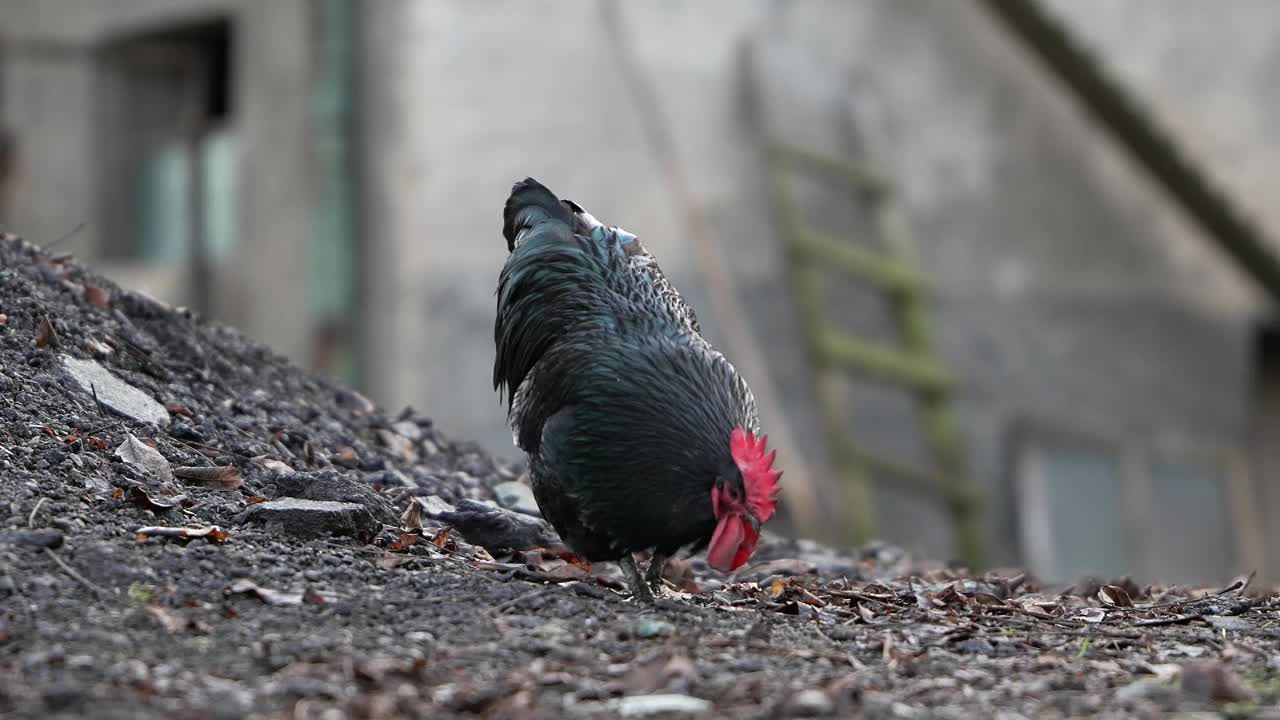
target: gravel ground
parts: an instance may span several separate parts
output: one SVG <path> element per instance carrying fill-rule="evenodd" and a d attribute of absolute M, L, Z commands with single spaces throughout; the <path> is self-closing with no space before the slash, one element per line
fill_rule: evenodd
<path fill-rule="evenodd" d="M 651 608 L 630 602 L 613 566 L 584 567 L 557 545 L 519 485 L 520 470 L 441 434 L 431 420 L 410 408 L 389 416 L 356 393 L 296 368 L 236 332 L 116 286 L 13 237 L 0 238 L 0 649 L 0 712 L 6 717 L 198 718 L 481 717 L 1161 717 L 1180 712 L 1280 719 L 1280 595 L 1242 580 L 1227 588 L 1205 590 L 1092 581 L 1053 590 L 1012 569 L 979 576 L 913 561 L 895 548 L 874 545 L 849 556 L 810 543 L 767 536 L 758 558 L 732 578 L 714 574 L 698 559 L 672 564 L 669 591 Z"/>

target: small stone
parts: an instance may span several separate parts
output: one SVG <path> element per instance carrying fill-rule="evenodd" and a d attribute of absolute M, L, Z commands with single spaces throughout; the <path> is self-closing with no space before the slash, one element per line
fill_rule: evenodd
<path fill-rule="evenodd" d="M 371 473 L 368 477 L 370 484 L 375 486 L 392 487 L 410 487 L 415 484 L 405 475 L 399 471 L 394 469 L 388 469 L 380 472 Z"/>
<path fill-rule="evenodd" d="M 616 707 L 620 717 L 644 717 L 662 714 L 699 715 L 706 713 L 711 709 L 711 703 L 703 699 L 681 694 L 652 694 L 625 697 L 618 701 Z"/>
<path fill-rule="evenodd" d="M 387 500 L 376 492 L 366 481 L 355 479 L 347 473 L 329 469 L 309 472 L 298 472 L 277 476 L 274 481 L 277 496 L 311 500 L 356 503 L 365 507 L 377 521 L 388 525 L 397 523 L 398 514 Z"/>
<path fill-rule="evenodd" d="M 456 510 L 455 506 L 444 500 L 439 495 L 431 495 L 423 497 L 418 497 L 414 500 L 419 503 L 422 507 L 424 514 L 431 518 L 436 518 L 439 514 L 453 512 Z"/>
<path fill-rule="evenodd" d="M 817 717 L 830 715 L 835 711 L 835 705 L 831 698 L 824 692 L 815 688 L 810 688 L 799 692 L 792 696 L 787 704 L 788 716 L 809 717 Z"/>
<path fill-rule="evenodd" d="M 505 508 L 541 518 L 541 513 L 530 487 L 523 483 L 515 481 L 501 482 L 493 488 L 498 503 Z"/>
<path fill-rule="evenodd" d="M 1202 701 L 1225 702 L 1242 702 L 1252 699 L 1252 694 L 1244 685 L 1229 665 L 1217 660 L 1209 660 L 1190 663 L 1183 666 L 1181 684 L 1182 695 Z"/>
<path fill-rule="evenodd" d="M 415 422 L 405 420 L 393 423 L 391 428 L 394 432 L 411 441 L 416 442 L 422 439 L 423 435 L 421 427 Z"/>
<path fill-rule="evenodd" d="M 1169 706 L 1176 702 L 1177 692 L 1174 688 L 1154 678 L 1144 678 L 1131 683 L 1116 691 L 1115 700 L 1122 705 L 1130 706 L 1144 702 L 1151 702 L 1161 706 Z"/>
<path fill-rule="evenodd" d="M 382 445 L 402 461 L 407 464 L 415 464 L 418 460 L 418 452 L 412 440 L 391 430 L 379 429 L 377 433 Z"/>
<path fill-rule="evenodd" d="M 64 537 L 61 531 L 53 529 L 38 529 L 36 530 L 14 530 L 0 531 L 0 544 L 14 545 L 40 548 L 57 549 L 62 545 Z"/>
<path fill-rule="evenodd" d="M 100 403 L 112 411 L 141 423 L 151 423 L 161 427 L 167 427 L 170 421 L 170 415 L 163 405 L 146 393 L 127 383 L 95 361 L 77 359 L 63 354 L 60 359 L 63 368 L 85 393 L 92 397 L 95 392 Z"/>
<path fill-rule="evenodd" d="M 292 474 L 296 471 L 285 463 L 279 460 L 271 458 L 259 457 L 261 458 L 254 458 L 254 461 L 273 476 L 278 476 Z"/>
<path fill-rule="evenodd" d="M 984 638 L 969 638 L 957 644 L 957 650 L 962 653 L 968 654 L 987 655 L 991 655 L 995 652 L 995 648 L 991 642 Z"/>
<path fill-rule="evenodd" d="M 635 636 L 641 638 L 650 638 L 670 635 L 675 632 L 675 626 L 669 622 L 649 620 L 643 620 L 636 624 L 634 631 Z"/>
<path fill-rule="evenodd" d="M 381 526 L 365 506 L 356 503 L 310 500 L 288 497 L 250 506 L 241 516 L 241 522 L 279 523 L 286 533 L 301 537 L 315 537 L 328 534 L 355 535 L 365 532 L 370 533 L 376 532 Z"/>
<path fill-rule="evenodd" d="M 356 415 L 367 415 L 372 413 L 376 410 L 376 406 L 368 399 L 358 392 L 351 389 L 345 388 L 338 391 L 335 399 L 340 406 L 352 411 Z"/>

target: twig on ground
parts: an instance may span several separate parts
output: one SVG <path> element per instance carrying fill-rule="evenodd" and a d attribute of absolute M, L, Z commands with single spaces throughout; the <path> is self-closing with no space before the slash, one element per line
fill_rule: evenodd
<path fill-rule="evenodd" d="M 100 414 L 105 420 L 109 417 L 97 394 L 95 385 L 90 383 L 91 393 Z"/>
<path fill-rule="evenodd" d="M 551 587 L 545 586 L 520 595 L 499 604 L 488 611 L 488 615 L 498 615 L 507 609 L 516 605 L 526 600 L 543 595 L 551 591 Z"/>
<path fill-rule="evenodd" d="M 1135 626 L 1146 627 L 1180 624 L 1205 617 L 1205 613 L 1187 613 L 1171 617 L 1161 618 L 1139 621 L 1134 623 Z"/>
<path fill-rule="evenodd" d="M 35 506 L 29 515 L 27 524 L 29 528 L 34 528 L 36 515 L 48 499 L 47 497 L 41 497 L 37 502 Z"/>
<path fill-rule="evenodd" d="M 94 584 L 78 572 L 51 549 L 45 548 L 43 551 L 71 577 L 91 591 L 96 595 L 105 592 L 102 588 Z"/>

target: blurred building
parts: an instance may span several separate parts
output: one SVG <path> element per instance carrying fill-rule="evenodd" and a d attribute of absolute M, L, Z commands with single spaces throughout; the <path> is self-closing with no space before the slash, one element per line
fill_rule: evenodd
<path fill-rule="evenodd" d="M 936 360 L 956 382 L 951 407 L 964 440 L 964 465 L 984 494 L 982 529 L 992 563 L 1028 563 L 1050 577 L 1132 572 L 1147 580 L 1220 580 L 1250 566 L 1280 577 L 1280 529 L 1264 519 L 1279 511 L 1280 364 L 1270 322 L 1273 296 L 1147 172 L 991 9 L 1000 2 L 717 0 L 713 2 L 309 0 L 0 0 L 0 125 L 13 134 L 12 173 L 0 161 L 0 223 L 39 244 L 57 243 L 127 283 L 234 324 L 306 365 L 352 377 L 383 405 L 423 408 L 450 433 L 514 454 L 490 377 L 494 283 L 506 249 L 499 235 L 501 203 L 512 181 L 529 174 L 643 238 L 692 302 L 713 342 L 760 351 L 770 377 L 751 379 L 779 407 L 792 441 L 780 464 L 804 458 L 821 513 L 802 532 L 841 540 L 848 492 L 835 471 L 806 331 L 799 317 L 757 116 L 781 139 L 825 157 L 859 159 L 849 140 L 849 117 L 895 188 L 929 293 Z M 1275 88 L 1266 82 L 1280 57 L 1268 49 L 1280 6 L 1261 0 L 1213 8 L 1196 0 L 1049 1 L 1059 27 L 1086 43 L 1192 152 L 1192 157 L 1276 235 Z M 863 446 L 930 473 L 917 410 L 905 392 L 860 380 L 848 390 L 848 431 Z M 880 536 L 939 557 L 955 552 L 946 505 L 885 478 L 873 485 Z M 901 341 L 884 296 L 851 279 L 822 296 L 842 331 L 891 345 Z M 874 249 L 875 225 L 852 195 L 801 187 L 805 219 L 825 234 Z M 707 275 L 721 270 L 736 292 L 728 308 Z"/>

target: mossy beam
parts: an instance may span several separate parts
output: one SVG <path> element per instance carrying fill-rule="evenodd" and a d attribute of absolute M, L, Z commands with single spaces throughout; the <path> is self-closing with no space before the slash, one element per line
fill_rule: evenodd
<path fill-rule="evenodd" d="M 920 274 L 892 258 L 812 232 L 798 231 L 787 247 L 802 261 L 808 261 L 861 278 L 882 288 L 897 292 L 927 292 L 927 283 Z"/>
<path fill-rule="evenodd" d="M 817 335 L 815 348 L 822 362 L 829 366 L 836 366 L 880 376 L 909 386 L 916 390 L 939 393 L 947 391 L 952 383 L 951 377 L 929 357 L 915 353 L 900 351 L 829 329 Z"/>
<path fill-rule="evenodd" d="M 855 191 L 884 193 L 890 191 L 892 186 L 887 177 L 868 166 L 819 154 L 797 146 L 784 143 L 773 143 L 770 147 L 770 152 L 777 164 L 812 173 L 826 176 L 844 184 Z"/>
<path fill-rule="evenodd" d="M 1031 54 L 1039 58 L 1054 76 L 1066 86 L 1086 112 L 1118 141 L 1185 210 L 1215 243 L 1238 263 L 1239 268 L 1274 298 L 1280 298 L 1280 261 L 1269 239 L 1196 164 L 1186 157 L 1178 145 L 1103 68 L 1101 64 L 1075 42 L 1071 34 L 1033 0 L 976 0 L 984 5 L 1020 39 Z"/>
<path fill-rule="evenodd" d="M 981 497 L 973 488 L 952 482 L 943 475 L 906 465 L 867 451 L 846 437 L 837 449 L 838 453 L 865 468 L 866 473 L 873 477 L 892 481 L 897 488 L 922 496 L 941 496 L 950 513 L 957 505 L 967 509 L 981 505 Z"/>

